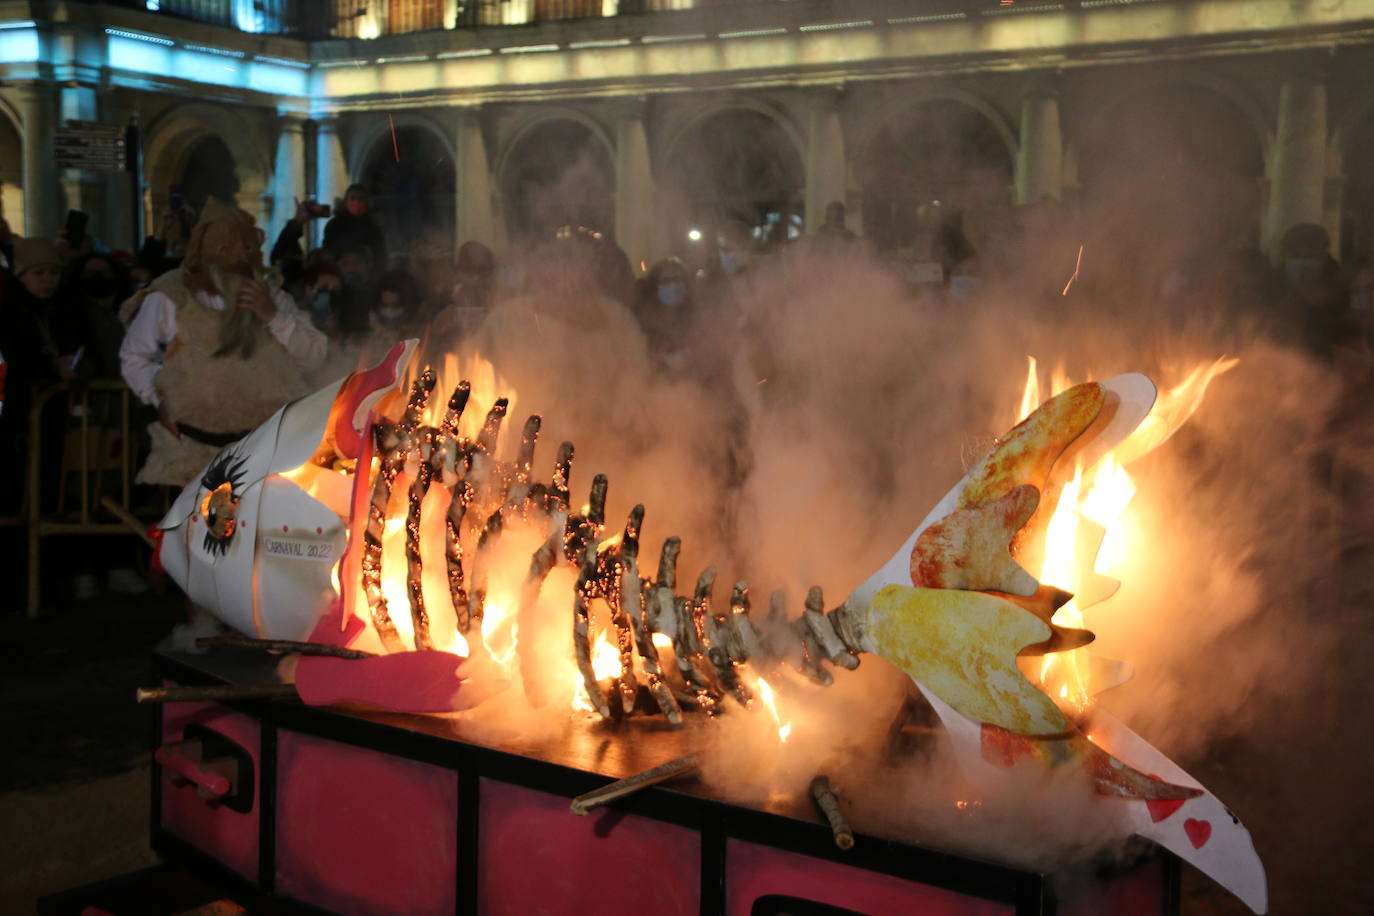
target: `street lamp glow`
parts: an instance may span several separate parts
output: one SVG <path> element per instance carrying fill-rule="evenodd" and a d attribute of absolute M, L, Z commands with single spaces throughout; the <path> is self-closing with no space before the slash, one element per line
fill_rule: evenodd
<path fill-rule="evenodd" d="M 702 238 L 702 234 L 700 230 L 695 228 L 693 228 L 688 231 L 687 236 L 690 241 L 695 242 L 699 242 Z"/>

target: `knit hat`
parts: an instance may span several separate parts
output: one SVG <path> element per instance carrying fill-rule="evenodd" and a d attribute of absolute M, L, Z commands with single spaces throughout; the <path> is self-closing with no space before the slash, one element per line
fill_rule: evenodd
<path fill-rule="evenodd" d="M 13 244 L 13 262 L 14 274 L 16 278 L 31 269 L 42 266 L 61 267 L 61 260 L 59 251 L 55 243 L 44 237 L 18 238 Z"/>

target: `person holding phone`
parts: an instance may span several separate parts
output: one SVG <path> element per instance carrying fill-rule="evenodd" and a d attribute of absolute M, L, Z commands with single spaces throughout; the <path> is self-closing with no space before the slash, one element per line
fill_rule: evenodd
<path fill-rule="evenodd" d="M 347 252 L 362 248 L 367 249 L 371 256 L 371 262 L 379 272 L 387 266 L 387 251 L 383 232 L 371 212 L 371 196 L 365 185 L 353 184 L 346 191 L 342 208 L 326 225 L 321 246 L 332 252 L 336 258 L 341 258 Z"/>

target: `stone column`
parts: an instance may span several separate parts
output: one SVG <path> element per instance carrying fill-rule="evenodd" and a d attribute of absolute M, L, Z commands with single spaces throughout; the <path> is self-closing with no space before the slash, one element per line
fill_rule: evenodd
<path fill-rule="evenodd" d="M 55 238 L 63 220 L 58 173 L 52 153 L 52 148 L 57 116 L 57 93 L 54 87 L 36 84 L 18 87 L 16 95 L 22 123 L 24 210 L 23 235 Z M 20 226 L 13 226 L 14 232 L 21 232 Z"/>
<path fill-rule="evenodd" d="M 294 214 L 294 201 L 308 198 L 305 176 L 306 167 L 303 128 L 304 118 L 296 113 L 278 117 L 278 137 L 274 164 L 273 187 L 274 208 L 273 217 L 276 224 L 269 229 L 269 234 L 279 232 L 282 224 Z"/>
<path fill-rule="evenodd" d="M 480 107 L 457 108 L 454 113 L 455 224 L 454 241 L 456 247 L 468 240 L 477 240 L 498 251 L 504 248 L 505 240 L 494 205 L 493 181 L 482 129 L 482 113 Z"/>
<path fill-rule="evenodd" d="M 316 118 L 317 128 L 316 180 L 315 199 L 322 204 L 333 205 L 335 199 L 342 196 L 349 182 L 349 177 L 341 139 L 338 133 L 338 120 L 332 117 Z M 313 220 L 312 224 L 313 230 L 312 246 L 319 246 L 323 238 L 324 220 Z"/>
<path fill-rule="evenodd" d="M 1264 222 L 1265 249 L 1271 258 L 1278 258 L 1280 240 L 1287 229 L 1297 223 L 1323 223 L 1327 157 L 1327 96 L 1325 81 L 1319 76 L 1305 74 L 1285 80 L 1280 90 L 1276 130 L 1268 164 L 1268 197 Z"/>
<path fill-rule="evenodd" d="M 847 202 L 847 171 L 845 143 L 840 116 L 841 89 L 821 89 L 811 96 L 808 117 L 808 130 L 805 163 L 805 183 L 804 216 L 806 233 L 813 233 L 823 224 L 826 207 L 833 202 Z M 855 226 L 855 214 L 847 213 L 847 221 L 852 231 Z"/>
<path fill-rule="evenodd" d="M 616 241 L 628 257 L 637 276 L 641 261 L 647 266 L 653 263 L 659 249 L 654 239 L 656 190 L 653 177 L 645 125 L 646 108 L 645 100 L 639 99 L 620 106 L 616 113 L 615 133 L 616 137 L 615 166 L 616 193 L 615 206 L 615 227 Z"/>
<path fill-rule="evenodd" d="M 1015 170 L 1015 198 L 1017 204 L 1032 204 L 1045 200 L 1060 200 L 1063 190 L 1063 148 L 1058 93 L 1050 84 L 1039 84 L 1034 86 L 1023 96 L 1021 104 L 1019 145 Z"/>

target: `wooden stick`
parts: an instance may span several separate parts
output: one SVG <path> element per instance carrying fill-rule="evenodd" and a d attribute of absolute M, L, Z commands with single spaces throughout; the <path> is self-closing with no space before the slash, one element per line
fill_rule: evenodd
<path fill-rule="evenodd" d="M 372 653 L 364 651 L 329 645 L 289 640 L 271 640 L 229 635 L 197 638 L 196 643 L 197 647 L 204 648 L 231 647 L 281 653 L 298 653 L 304 655 L 337 657 L 348 659 L 360 659 L 374 657 Z"/>
<path fill-rule="evenodd" d="M 145 688 L 139 688 L 136 693 L 136 702 L 141 703 L 275 699 L 289 699 L 298 696 L 293 684 L 259 684 L 255 685 L 229 685 Z"/>
<path fill-rule="evenodd" d="M 110 497 L 103 497 L 100 504 L 108 511 L 115 516 L 150 546 L 156 549 L 156 544 L 147 532 L 147 525 L 138 519 L 127 509 Z"/>
<path fill-rule="evenodd" d="M 836 845 L 843 850 L 853 849 L 855 838 L 840 808 L 838 797 L 831 786 L 827 777 L 819 774 L 813 780 L 810 786 L 812 797 L 829 822 Z"/>
<path fill-rule="evenodd" d="M 593 809 L 657 784 L 685 775 L 693 773 L 700 769 L 701 757 L 700 753 L 694 753 L 657 766 L 574 798 L 570 805 L 572 812 L 581 817 Z"/>

